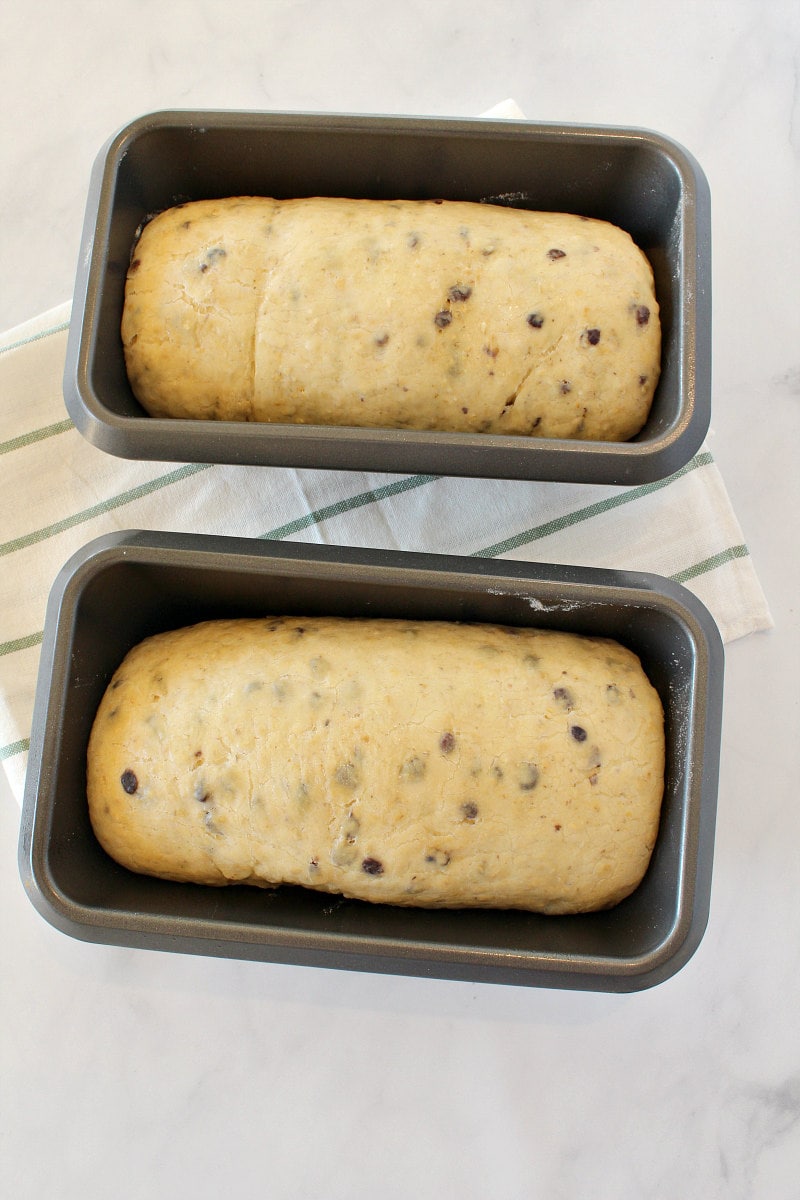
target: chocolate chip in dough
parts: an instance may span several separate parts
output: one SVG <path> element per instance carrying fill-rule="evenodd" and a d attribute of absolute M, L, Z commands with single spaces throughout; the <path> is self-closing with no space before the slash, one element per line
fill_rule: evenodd
<path fill-rule="evenodd" d="M 380 860 L 373 857 L 368 857 L 362 860 L 361 866 L 363 871 L 370 875 L 375 876 L 383 874 L 384 868 Z"/>
<path fill-rule="evenodd" d="M 200 265 L 199 269 L 201 273 L 205 273 L 220 259 L 226 257 L 227 253 L 223 246 L 211 247 L 207 252 L 204 260 Z"/>
<path fill-rule="evenodd" d="M 461 811 L 466 822 L 473 823 L 476 819 L 478 815 L 478 806 L 472 801 L 467 801 L 461 805 Z"/>
<path fill-rule="evenodd" d="M 566 252 L 561 249 L 557 248 L 552 248 L 547 251 L 547 256 L 549 259 L 554 261 L 562 258 L 566 256 Z"/>
<path fill-rule="evenodd" d="M 601 337 L 601 331 L 597 328 L 590 328 L 585 331 L 585 338 L 588 344 L 595 347 L 599 342 Z"/>
<path fill-rule="evenodd" d="M 335 775 L 336 782 L 349 789 L 355 789 L 359 782 L 359 772 L 357 766 L 352 761 L 348 761 L 341 764 L 336 768 Z"/>
<path fill-rule="evenodd" d="M 456 743 L 455 736 L 452 731 L 446 731 L 439 737 L 439 748 L 443 754 L 450 754 L 454 750 Z"/>
<path fill-rule="evenodd" d="M 638 305 L 635 309 L 635 313 L 637 324 L 640 326 L 644 326 L 648 324 L 650 316 L 650 309 L 645 305 Z"/>
<path fill-rule="evenodd" d="M 587 737 L 587 733 L 585 729 L 577 724 L 570 727 L 570 733 L 573 739 L 579 742 L 584 742 Z"/>
<path fill-rule="evenodd" d="M 452 321 L 452 314 L 447 310 L 440 310 L 434 317 L 434 323 L 439 329 L 443 329 L 450 325 Z"/>
<path fill-rule="evenodd" d="M 538 766 L 533 762 L 528 761 L 521 764 L 519 776 L 519 786 L 521 791 L 530 791 L 534 789 L 538 783 L 540 774 Z"/>
<path fill-rule="evenodd" d="M 574 699 L 571 692 L 565 687 L 559 686 L 553 689 L 553 697 L 559 704 L 563 708 L 567 711 L 571 711 L 574 706 Z"/>
<path fill-rule="evenodd" d="M 437 849 L 425 854 L 425 862 L 429 864 L 441 867 L 446 867 L 451 862 L 451 857 L 448 852 Z"/>
<path fill-rule="evenodd" d="M 539 312 L 532 312 L 527 317 L 527 324 L 533 328 L 538 329 L 542 327 L 544 323 L 544 318 Z"/>
<path fill-rule="evenodd" d="M 472 287 L 462 284 L 457 284 L 450 288 L 448 292 L 449 299 L 454 302 L 462 302 L 467 300 L 472 294 Z"/>
<path fill-rule="evenodd" d="M 415 755 L 405 760 L 401 766 L 400 771 L 401 779 L 417 781 L 423 778 L 426 772 L 426 762 L 422 757 Z"/>
<path fill-rule="evenodd" d="M 138 780 L 136 775 L 131 769 L 126 769 L 122 774 L 120 778 L 120 782 L 123 789 L 127 794 L 132 795 L 138 790 Z"/>

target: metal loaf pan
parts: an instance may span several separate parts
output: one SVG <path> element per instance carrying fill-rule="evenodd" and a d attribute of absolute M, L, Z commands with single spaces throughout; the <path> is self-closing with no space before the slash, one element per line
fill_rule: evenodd
<path fill-rule="evenodd" d="M 723 655 L 717 628 L 701 603 L 679 586 L 654 576 L 590 569 L 201 536 L 133 532 L 106 536 L 90 544 L 67 564 L 52 587 L 44 635 L 20 838 L 20 868 L 30 899 L 47 921 L 68 934 L 92 942 L 313 966 L 500 983 L 619 992 L 639 990 L 666 980 L 687 962 L 702 938 L 708 917 L 717 791 Z M 106 856 L 90 830 L 85 791 L 85 756 L 93 715 L 113 671 L 131 646 L 152 632 L 218 616 L 274 613 L 397 616 L 527 624 L 616 637 L 638 652 L 666 707 L 667 774 L 661 826 L 650 868 L 641 886 L 614 910 L 565 918 L 492 910 L 427 911 L 348 901 L 290 886 L 267 892 L 242 885 L 222 889 L 165 882 L 132 874 Z"/>
<path fill-rule="evenodd" d="M 246 112 L 163 112 L 141 117 L 113 136 L 97 158 L 90 186 L 75 290 L 64 380 L 66 407 L 83 436 L 106 452 L 128 458 L 347 469 L 613 484 L 639 484 L 668 476 L 690 459 L 706 434 L 710 418 L 711 331 L 710 200 L 705 176 L 690 154 L 668 138 L 644 130 L 505 121 Z M 140 224 L 156 212 L 184 200 L 254 193 L 279 198 L 314 195 L 384 198 L 438 198 L 509 203 L 528 208 L 571 212 L 608 220 L 627 230 L 650 258 L 654 271 L 663 329 L 662 373 L 647 426 L 632 442 L 612 443 L 382 429 L 154 419 L 144 414 L 128 385 L 119 330 L 129 256 Z"/>

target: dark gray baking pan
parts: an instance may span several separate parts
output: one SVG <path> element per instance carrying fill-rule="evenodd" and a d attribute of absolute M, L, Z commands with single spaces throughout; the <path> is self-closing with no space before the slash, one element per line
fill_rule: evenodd
<path fill-rule="evenodd" d="M 64 380 L 66 407 L 82 435 L 105 451 L 125 458 L 253 464 L 635 485 L 668 476 L 692 457 L 707 432 L 710 416 L 711 333 L 710 200 L 705 176 L 690 154 L 667 137 L 640 130 L 485 120 L 220 112 L 164 112 L 142 117 L 121 130 L 99 154 L 91 180 L 75 290 Z M 662 373 L 648 424 L 631 443 L 605 443 L 487 435 L 159 419 L 148 417 L 137 403 L 127 381 L 119 331 L 126 271 L 138 227 L 151 215 L 178 202 L 233 194 L 464 199 L 575 213 L 608 220 L 627 230 L 652 262 L 663 323 Z"/>
<path fill-rule="evenodd" d="M 643 989 L 667 979 L 686 963 L 702 939 L 708 916 L 716 804 L 724 652 L 715 625 L 701 603 L 679 586 L 654 576 L 602 570 L 202 536 L 131 532 L 106 536 L 90 544 L 66 565 L 52 588 L 46 620 L 22 819 L 19 862 L 27 893 L 43 917 L 65 933 L 92 942 L 295 964 L 498 983 L 621 992 Z M 490 910 L 428 911 L 367 904 L 286 886 L 269 892 L 241 885 L 222 889 L 166 882 L 133 874 L 106 857 L 90 829 L 85 792 L 85 755 L 92 718 L 111 674 L 131 646 L 153 632 L 219 616 L 273 613 L 402 616 L 543 626 L 615 637 L 638 652 L 665 705 L 667 728 L 667 778 L 660 833 L 648 873 L 637 891 L 611 911 L 566 918 Z"/>

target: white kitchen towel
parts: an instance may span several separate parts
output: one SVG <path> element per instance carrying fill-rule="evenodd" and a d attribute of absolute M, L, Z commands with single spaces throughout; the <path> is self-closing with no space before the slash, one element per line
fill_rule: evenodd
<path fill-rule="evenodd" d="M 46 600 L 54 579 L 66 560 L 88 540 L 110 531 L 135 528 L 208 533 L 617 568 L 658 573 L 685 584 L 707 605 L 725 642 L 772 626 L 772 618 L 722 479 L 707 446 L 669 479 L 632 488 L 281 468 L 140 462 L 114 458 L 91 446 L 76 430 L 63 407 L 62 382 L 70 307 L 68 302 L 0 337 L 0 761 L 20 802 L 22 797 Z M 511 118 L 522 114 L 508 101 L 490 113 Z"/>

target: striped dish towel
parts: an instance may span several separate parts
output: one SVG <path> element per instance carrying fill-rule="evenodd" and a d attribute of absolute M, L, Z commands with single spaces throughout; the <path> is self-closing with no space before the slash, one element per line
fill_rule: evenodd
<path fill-rule="evenodd" d="M 88 540 L 110 531 L 134 528 L 207 533 L 608 567 L 655 572 L 686 584 L 707 605 L 726 641 L 772 626 L 772 618 L 718 470 L 707 447 L 666 481 L 629 488 L 234 466 L 132 462 L 107 455 L 88 444 L 68 419 L 61 394 L 70 305 L 66 303 L 0 338 L 0 760 L 21 803 L 46 600 L 53 580 L 65 561 Z"/>

